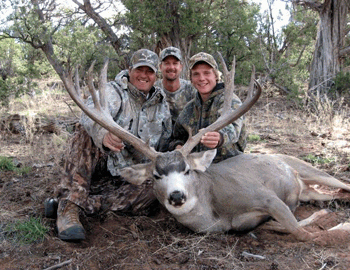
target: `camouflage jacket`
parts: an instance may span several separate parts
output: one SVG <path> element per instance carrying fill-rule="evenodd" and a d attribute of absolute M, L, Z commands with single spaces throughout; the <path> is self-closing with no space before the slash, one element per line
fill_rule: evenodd
<path fill-rule="evenodd" d="M 177 91 L 173 92 L 169 92 L 163 87 L 162 80 L 158 80 L 155 84 L 155 86 L 162 88 L 166 95 L 166 98 L 170 108 L 170 112 L 172 117 L 173 123 L 174 125 L 176 121 L 176 120 L 187 103 L 195 97 L 197 91 L 196 90 L 192 85 L 190 81 L 182 79 L 180 79 L 180 87 Z"/>
<path fill-rule="evenodd" d="M 172 125 L 170 111 L 163 92 L 159 87 L 153 87 L 150 91 L 148 98 L 140 91 L 128 82 L 128 71 L 124 70 L 117 76 L 115 81 L 109 82 L 106 88 L 106 94 L 109 106 L 108 106 L 111 114 L 116 123 L 136 136 L 147 142 L 158 151 L 162 151 L 167 150 L 172 131 Z M 81 123 L 98 147 L 108 153 L 107 167 L 113 176 L 119 175 L 119 169 L 135 164 L 147 162 L 148 160 L 134 149 L 132 146 L 125 142 L 125 148 L 120 152 L 116 152 L 110 151 L 102 145 L 103 139 L 108 131 L 97 124 L 84 114 L 82 114 Z M 91 96 L 87 101 L 88 106 L 93 106 L 93 102 Z"/>
<path fill-rule="evenodd" d="M 170 146 L 173 150 L 177 145 L 183 145 L 188 138 L 188 134 L 187 130 L 191 129 L 194 136 L 201 129 L 206 127 L 216 121 L 221 114 L 222 107 L 224 102 L 224 83 L 218 83 L 207 101 L 203 103 L 199 93 L 197 93 L 196 98 L 189 103 L 180 114 L 174 127 L 172 142 Z M 215 163 L 239 154 L 243 152 L 246 145 L 246 131 L 243 116 L 231 124 L 225 127 L 218 132 L 222 134 L 223 141 L 217 149 L 217 154 L 214 160 Z M 236 109 L 242 104 L 239 98 L 235 94 L 232 101 L 232 108 Z M 192 150 L 196 152 L 204 151 L 210 149 L 201 144 L 199 144 Z"/>

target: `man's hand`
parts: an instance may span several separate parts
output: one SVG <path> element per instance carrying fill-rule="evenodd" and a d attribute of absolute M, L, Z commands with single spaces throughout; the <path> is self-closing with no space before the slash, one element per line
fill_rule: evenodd
<path fill-rule="evenodd" d="M 109 132 L 105 135 L 105 136 L 103 140 L 103 145 L 111 150 L 116 152 L 120 152 L 124 147 L 124 145 L 121 139 L 118 137 Z"/>
<path fill-rule="evenodd" d="M 208 132 L 203 135 L 201 139 L 201 143 L 205 146 L 213 149 L 218 146 L 219 142 L 220 142 L 221 136 L 219 132 Z"/>

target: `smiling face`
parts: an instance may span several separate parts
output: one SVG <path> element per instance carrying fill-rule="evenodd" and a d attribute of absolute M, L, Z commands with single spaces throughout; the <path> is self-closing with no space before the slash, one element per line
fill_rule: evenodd
<path fill-rule="evenodd" d="M 136 87 L 139 90 L 146 94 L 148 93 L 154 84 L 156 80 L 156 74 L 153 69 L 147 66 L 141 66 L 136 68 L 129 70 L 129 79 L 130 83 Z"/>
<path fill-rule="evenodd" d="M 168 56 L 161 62 L 160 67 L 160 69 L 164 79 L 171 81 L 174 81 L 179 78 L 183 67 L 179 59 L 173 56 Z"/>
<path fill-rule="evenodd" d="M 209 97 L 216 85 L 217 81 L 217 76 L 212 67 L 208 64 L 204 62 L 201 62 L 197 64 L 191 69 L 191 81 L 193 85 L 197 90 L 200 94 L 203 101 L 207 101 Z"/>

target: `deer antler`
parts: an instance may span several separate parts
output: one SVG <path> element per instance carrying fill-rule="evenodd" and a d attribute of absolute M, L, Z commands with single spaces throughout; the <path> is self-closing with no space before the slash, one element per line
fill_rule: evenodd
<path fill-rule="evenodd" d="M 106 60 L 100 74 L 99 79 L 98 88 L 99 96 L 97 96 L 97 92 L 94 86 L 92 77 L 94 62 L 91 65 L 88 72 L 88 87 L 94 103 L 94 107 L 92 108 L 88 107 L 82 99 L 80 93 L 79 81 L 77 68 L 75 74 L 75 86 L 73 82 L 73 73 L 69 71 L 68 76 L 65 72 L 62 79 L 69 94 L 74 101 L 84 112 L 87 115 L 94 121 L 122 140 L 127 142 L 133 146 L 138 151 L 154 162 L 159 153 L 144 142 L 139 138 L 120 127 L 113 119 L 108 109 L 108 102 L 106 101 L 105 90 L 107 86 L 107 76 L 108 60 Z"/>
<path fill-rule="evenodd" d="M 235 58 L 233 59 L 232 66 L 232 70 L 229 72 L 226 65 L 224 60 L 221 54 L 219 53 L 220 58 L 223 68 L 224 77 L 225 85 L 225 95 L 223 107 L 222 114 L 214 123 L 203 129 L 194 136 L 189 138 L 183 147 L 179 151 L 186 157 L 192 150 L 200 141 L 202 136 L 206 133 L 212 131 L 217 131 L 221 129 L 229 124 L 233 122 L 246 113 L 255 103 L 259 98 L 262 91 L 261 87 L 255 79 L 255 67 L 253 66 L 250 84 L 247 98 L 239 108 L 233 111 L 231 107 L 234 89 L 235 62 Z M 254 86 L 258 89 L 254 95 Z"/>

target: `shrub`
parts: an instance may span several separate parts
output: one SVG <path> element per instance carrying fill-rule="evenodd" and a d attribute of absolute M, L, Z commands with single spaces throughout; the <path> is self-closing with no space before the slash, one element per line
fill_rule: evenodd
<path fill-rule="evenodd" d="M 312 154 L 308 154 L 307 156 L 301 158 L 301 159 L 313 164 L 326 164 L 334 161 L 334 158 L 321 158 L 323 157 L 316 156 Z"/>
<path fill-rule="evenodd" d="M 332 88 L 331 87 L 331 91 L 336 91 L 340 94 L 343 94 L 350 93 L 350 72 L 346 72 L 340 71 L 336 76 L 334 80 L 334 84 Z"/>
<path fill-rule="evenodd" d="M 20 175 L 24 175 L 29 173 L 30 172 L 32 168 L 28 166 L 17 168 L 13 162 L 14 161 L 10 158 L 2 156 L 0 156 L 0 171 L 13 171 Z"/>
<path fill-rule="evenodd" d="M 13 162 L 10 158 L 6 157 L 0 156 L 0 170 L 3 171 L 14 171 L 16 167 L 15 166 L 13 163 Z"/>
<path fill-rule="evenodd" d="M 248 134 L 247 141 L 250 142 L 254 142 L 261 141 L 261 137 L 259 135 L 255 134 L 250 134 L 249 136 Z"/>

